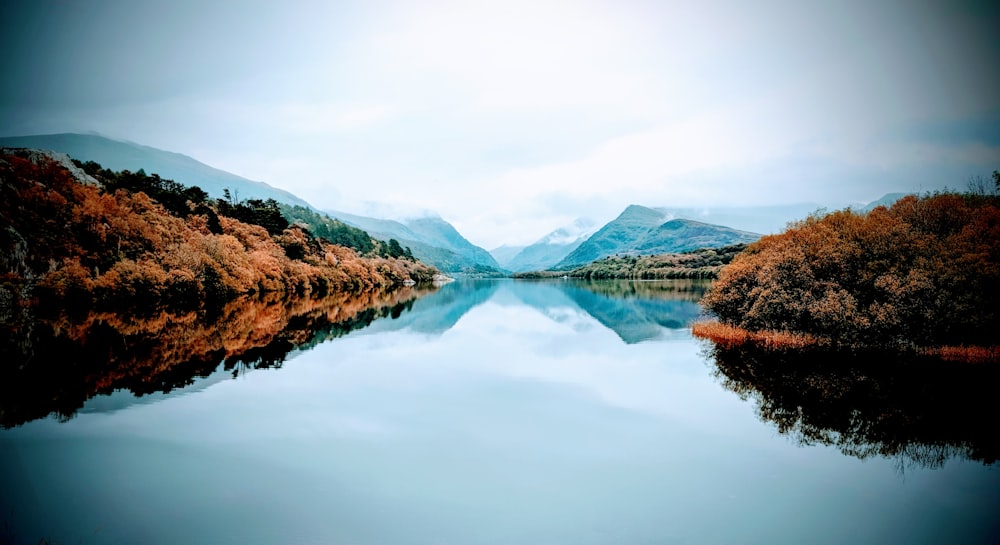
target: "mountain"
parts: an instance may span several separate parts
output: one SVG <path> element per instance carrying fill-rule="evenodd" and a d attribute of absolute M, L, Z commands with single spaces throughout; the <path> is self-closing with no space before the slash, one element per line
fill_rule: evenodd
<path fill-rule="evenodd" d="M 568 270 L 614 254 L 646 255 L 681 252 L 700 248 L 724 246 L 757 240 L 759 235 L 722 226 L 686 219 L 674 219 L 662 210 L 635 205 L 630 205 L 615 219 L 604 226 L 551 268 L 558 270 Z"/>
<path fill-rule="evenodd" d="M 212 198 L 222 198 L 225 188 L 237 199 L 270 199 L 315 210 L 309 203 L 289 192 L 212 167 L 185 155 L 93 134 L 62 133 L 58 134 L 6 137 L 0 137 L 0 147 L 45 149 L 66 154 L 80 161 L 94 161 L 111 170 L 145 171 L 189 186 L 193 185 L 203 188 Z M 485 250 L 473 245 L 459 234 L 450 224 L 439 219 L 413 220 L 404 225 L 394 221 L 337 213 L 336 218 L 367 231 L 373 236 L 384 240 L 395 238 L 404 246 L 409 246 L 415 257 L 446 272 L 502 272 L 501 266 Z"/>
<path fill-rule="evenodd" d="M 876 200 L 872 201 L 862 208 L 857 211 L 864 213 L 870 212 L 879 206 L 891 207 L 895 202 L 908 195 L 908 193 L 889 193 Z"/>
<path fill-rule="evenodd" d="M 505 268 L 510 270 L 509 263 L 513 257 L 527 247 L 525 246 L 514 246 L 505 244 L 491 250 L 489 252 L 500 265 Z"/>
<path fill-rule="evenodd" d="M 489 252 L 482 248 L 473 244 L 465 238 L 448 222 L 436 217 L 424 217 L 405 220 L 405 225 L 419 236 L 419 241 L 426 242 L 432 245 L 452 250 L 468 258 L 475 264 L 500 270 L 500 266 Z"/>
<path fill-rule="evenodd" d="M 670 219 L 687 219 L 711 224 L 727 226 L 739 230 L 763 234 L 772 234 L 781 232 L 787 227 L 788 223 L 800 220 L 825 207 L 817 203 L 798 203 L 786 205 L 725 207 L 678 207 L 656 208 Z"/>
<path fill-rule="evenodd" d="M 14 147 L 44 149 L 67 154 L 73 158 L 84 162 L 94 161 L 113 171 L 127 170 L 135 172 L 141 169 L 150 174 L 158 174 L 163 178 L 170 179 L 188 186 L 198 186 L 214 198 L 223 198 L 223 190 L 227 188 L 239 199 L 273 199 L 277 201 L 312 208 L 307 202 L 289 192 L 209 166 L 185 155 L 92 134 L 62 133 L 58 134 L 6 137 L 0 137 L 0 147 Z"/>
<path fill-rule="evenodd" d="M 479 274 L 500 274 L 505 272 L 490 253 L 468 241 L 449 223 L 442 219 L 434 217 L 408 219 L 401 221 L 373 218 L 332 210 L 325 210 L 331 217 L 367 231 L 371 236 L 381 240 L 396 239 L 402 246 L 409 247 L 415 257 L 445 272 Z"/>
<path fill-rule="evenodd" d="M 503 264 L 505 268 L 515 272 L 535 271 L 547 269 L 555 265 L 577 248 L 594 233 L 596 226 L 592 220 L 582 218 L 575 221 L 572 225 L 560 228 L 546 235 L 531 245 L 525 247 Z"/>

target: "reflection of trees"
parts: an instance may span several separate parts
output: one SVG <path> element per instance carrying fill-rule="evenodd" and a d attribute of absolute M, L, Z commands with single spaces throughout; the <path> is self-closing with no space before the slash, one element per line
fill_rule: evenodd
<path fill-rule="evenodd" d="M 672 280 L 645 281 L 641 280 L 573 280 L 563 281 L 563 285 L 582 288 L 597 294 L 617 299 L 632 298 L 687 301 L 692 302 L 697 302 L 704 296 L 712 282 L 705 280 L 676 279 Z"/>
<path fill-rule="evenodd" d="M 752 348 L 723 349 L 716 346 L 712 351 L 721 383 L 744 399 L 753 399 L 763 420 L 776 424 L 779 432 L 796 438 L 804 445 L 818 444 L 835 446 L 844 453 L 862 459 L 874 456 L 896 458 L 902 467 L 911 464 L 938 468 L 953 456 L 994 464 L 1000 453 L 1000 439 L 993 428 L 1000 414 L 994 391 L 1000 369 L 991 365 L 964 365 L 892 353 L 865 353 L 810 351 L 768 351 Z"/>
<path fill-rule="evenodd" d="M 410 308 L 422 289 L 404 288 L 388 293 L 341 294 L 320 299 L 297 298 L 279 294 L 230 302 L 219 313 L 155 311 L 139 316 L 100 312 L 78 316 L 60 315 L 32 320 L 22 319 L 14 329 L 4 328 L 5 338 L 0 339 L 0 426 L 9 427 L 53 413 L 70 418 L 89 397 L 125 388 L 137 395 L 166 391 L 191 384 L 195 377 L 207 377 L 224 361 L 224 368 L 237 374 L 246 369 L 280 366 L 289 352 L 295 348 L 308 347 L 365 326 L 380 317 L 398 316 Z"/>

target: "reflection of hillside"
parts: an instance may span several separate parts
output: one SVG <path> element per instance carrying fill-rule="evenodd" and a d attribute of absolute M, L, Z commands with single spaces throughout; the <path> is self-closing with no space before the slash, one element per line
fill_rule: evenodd
<path fill-rule="evenodd" d="M 217 383 L 233 379 L 229 373 L 219 372 L 218 364 L 215 371 L 208 376 L 193 375 L 186 385 L 180 385 L 171 391 L 146 393 L 138 397 L 129 390 L 115 390 L 109 393 L 96 395 L 86 400 L 83 404 L 74 414 L 102 413 L 109 413 L 135 406 L 153 404 L 172 396 L 183 395 L 189 395 L 206 389 Z"/>
<path fill-rule="evenodd" d="M 125 388 L 137 395 L 165 392 L 192 384 L 196 377 L 209 377 L 223 361 L 225 369 L 235 374 L 247 368 L 280 367 L 288 353 L 369 325 L 378 318 L 401 315 L 412 306 L 420 292 L 409 287 L 388 293 L 347 294 L 316 300 L 271 294 L 261 299 L 241 299 L 228 304 L 218 316 L 206 316 L 197 312 L 175 313 L 156 311 L 140 317 L 108 313 L 93 313 L 80 317 L 63 316 L 26 322 L 0 343 L 0 426 L 9 427 L 55 412 L 67 418 L 76 412 L 89 397 Z"/>
<path fill-rule="evenodd" d="M 1000 414 L 994 390 L 1000 376 L 1000 367 L 983 365 L 964 365 L 891 353 L 868 354 L 834 353 L 817 351 L 779 352 L 751 349 L 721 349 L 716 346 L 713 351 L 719 377 L 725 387 L 737 393 L 742 398 L 755 400 L 760 418 L 776 425 L 779 432 L 796 438 L 803 444 L 833 445 L 846 454 L 863 459 L 873 456 L 896 458 L 903 466 L 912 464 L 937 468 L 953 456 L 994 464 L 1000 454 L 1000 440 L 993 427 Z"/>
<path fill-rule="evenodd" d="M 523 283 L 527 289 L 515 289 L 515 293 L 525 303 L 541 310 L 569 303 L 577 306 L 606 327 L 614 331 L 625 342 L 631 344 L 662 337 L 665 329 L 684 329 L 701 314 L 697 303 L 709 284 L 703 281 L 682 280 L 666 281 L 561 281 Z"/>
<path fill-rule="evenodd" d="M 367 331 L 373 333 L 406 329 L 422 333 L 440 335 L 455 325 L 468 311 L 490 299 L 501 284 L 497 281 L 483 280 L 473 281 L 456 281 L 444 285 L 434 292 L 414 301 L 410 312 L 401 317 L 379 322 Z"/>
<path fill-rule="evenodd" d="M 688 279 L 654 281 L 646 280 L 629 280 L 609 281 L 595 280 L 591 281 L 581 280 L 569 280 L 565 285 L 584 289 L 604 296 L 616 298 L 633 298 L 672 301 L 698 302 L 707 291 L 711 281 Z"/>

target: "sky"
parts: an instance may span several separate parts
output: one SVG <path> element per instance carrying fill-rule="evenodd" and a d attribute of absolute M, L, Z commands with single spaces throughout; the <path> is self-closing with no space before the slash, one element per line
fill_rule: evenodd
<path fill-rule="evenodd" d="M 1000 7 L 996 2 L 870 1 L 536 1 L 188 2 L 13 0 L 5 3 L 0 28 L 5 77 L 0 82 L 0 136 L 91 131 L 191 156 L 212 166 L 291 191 L 319 208 L 391 217 L 438 214 L 480 247 L 528 244 L 580 217 L 608 222 L 628 205 L 706 207 L 815 203 L 828 208 L 871 201 L 888 192 L 964 188 L 971 176 L 987 176 L 1000 166 Z"/>

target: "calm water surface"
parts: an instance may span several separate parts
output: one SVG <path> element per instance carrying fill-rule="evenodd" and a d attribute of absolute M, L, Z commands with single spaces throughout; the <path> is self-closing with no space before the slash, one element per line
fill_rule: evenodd
<path fill-rule="evenodd" d="M 918 443 L 885 455 L 849 454 L 835 441 L 812 441 L 761 415 L 761 400 L 721 375 L 705 343 L 692 338 L 688 326 L 698 315 L 699 285 L 663 283 L 526 282 L 502 281 L 457 282 L 344 323 L 328 320 L 321 335 L 289 334 L 246 357 L 224 363 L 211 346 L 203 349 L 188 375 L 138 397 L 124 389 L 90 398 L 78 411 L 59 409 L 65 416 L 34 417 L 0 432 L 0 543 L 84 543 L 566 544 L 997 543 L 1000 538 L 1000 473 L 987 455 L 966 455 L 970 449 L 939 449 L 936 461 L 906 453 L 923 448 Z M 95 392 L 119 383 L 93 378 Z M 30 414 L 8 407 L 5 414 Z"/>

